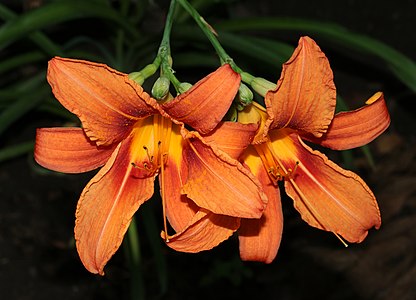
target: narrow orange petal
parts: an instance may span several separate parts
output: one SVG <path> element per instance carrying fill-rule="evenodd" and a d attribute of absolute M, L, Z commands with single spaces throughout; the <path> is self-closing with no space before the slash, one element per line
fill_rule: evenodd
<path fill-rule="evenodd" d="M 180 133 L 180 126 L 175 124 L 172 127 L 172 131 L 170 139 L 169 151 L 164 168 L 163 173 L 159 175 L 159 182 L 161 187 L 163 200 L 166 206 L 166 211 L 169 222 L 173 229 L 178 232 L 182 230 L 188 224 L 195 214 L 198 209 L 197 205 L 187 197 L 181 193 L 181 189 L 184 184 L 187 172 L 187 167 L 183 160 L 182 155 L 183 145 L 184 141 Z"/>
<path fill-rule="evenodd" d="M 195 133 L 189 133 L 195 137 L 188 137 L 188 142 L 184 147 L 183 154 L 188 166 L 188 172 L 187 179 L 182 191 L 199 206 L 215 213 L 238 217 L 255 218 L 259 218 L 264 210 L 267 198 L 263 192 L 260 184 L 248 169 L 221 150 L 212 145 L 208 145 L 202 141 L 202 137 L 196 137 Z"/>
<path fill-rule="evenodd" d="M 206 250 L 209 250 L 215 247 L 228 238 L 237 230 L 240 224 L 240 220 L 241 219 L 222 215 L 218 215 L 202 209 L 196 213 L 186 228 L 169 238 L 169 240 L 166 244 L 172 249 L 183 252 L 194 253 Z M 162 238 L 165 238 L 163 231 L 162 233 Z"/>
<path fill-rule="evenodd" d="M 239 241 L 240 256 L 243 261 L 258 261 L 266 263 L 271 263 L 275 258 L 279 249 L 283 230 L 283 216 L 281 204 L 280 193 L 277 186 L 272 183 L 263 165 L 261 160 L 256 154 L 254 149 L 251 146 L 245 153 L 244 160 L 250 168 L 253 173 L 259 180 L 262 183 L 263 189 L 268 198 L 268 203 L 264 212 L 260 219 L 241 219 L 241 224 L 238 231 Z"/>
<path fill-rule="evenodd" d="M 81 128 L 42 128 L 36 130 L 36 140 L 35 144 L 34 157 L 37 163 L 44 167 L 55 171 L 67 173 L 79 173 L 93 170 L 105 164 L 114 150 L 116 146 L 108 147 L 98 147 L 87 138 L 84 132 Z"/>
<path fill-rule="evenodd" d="M 372 141 L 387 129 L 390 123 L 390 116 L 382 93 L 378 92 L 371 97 L 367 102 L 367 105 L 353 111 L 343 112 L 336 114 L 327 132 L 320 138 L 305 136 L 305 139 L 328 148 L 336 150 L 344 150 L 362 146 Z"/>
<path fill-rule="evenodd" d="M 104 267 L 113 254 L 117 251 L 127 230 L 133 216 L 141 204 L 151 197 L 153 193 L 153 187 L 154 177 L 139 178 L 134 175 L 130 150 L 133 136 L 129 136 L 129 138 L 121 143 L 114 152 L 107 163 L 88 184 L 83 191 L 77 206 L 76 215 L 75 236 L 78 253 L 84 265 L 90 272 L 95 273 L 104 274 Z"/>
<path fill-rule="evenodd" d="M 146 103 L 152 102 L 149 95 L 139 86 L 130 80 L 127 75 L 117 71 L 103 64 L 56 57 L 49 61 L 47 78 L 54 94 L 64 107 L 79 117 L 88 136 L 99 145 L 108 145 L 119 142 L 128 134 L 131 127 L 137 120 L 157 111 Z"/>
<path fill-rule="evenodd" d="M 238 159 L 246 148 L 252 142 L 257 130 L 258 126 L 257 124 L 244 124 L 236 122 L 222 122 L 208 135 L 204 135 L 204 138 L 207 143 L 213 143 L 219 148 L 224 151 L 233 158 Z"/>
<path fill-rule="evenodd" d="M 225 64 L 212 73 L 200 80 L 188 91 L 180 95 L 173 100 L 163 104 L 163 109 L 176 120 L 186 123 L 201 133 L 205 134 L 209 132 L 217 126 L 227 112 L 238 90 L 241 78 L 239 74 L 233 71 L 229 65 Z"/>
<path fill-rule="evenodd" d="M 266 124 L 266 130 L 277 128 L 289 128 L 306 132 L 318 137 L 325 133 L 334 115 L 336 100 L 336 92 L 333 80 L 333 75 L 327 58 L 315 42 L 308 37 L 302 37 L 291 58 L 283 66 L 281 77 L 278 82 L 276 90 L 270 91 L 266 94 L 265 101 L 269 118 Z"/>
<path fill-rule="evenodd" d="M 313 150 L 303 143 L 297 135 L 293 134 L 289 136 L 271 132 L 272 145 L 275 152 L 279 157 L 285 169 L 294 168 L 295 164 L 299 162 L 295 172 L 285 179 L 286 192 L 294 201 L 296 209 L 300 212 L 303 219 L 312 226 L 329 231 L 341 236 L 350 242 L 361 242 L 366 236 L 372 227 L 379 228 L 381 224 L 380 212 L 374 195 L 362 179 L 353 172 L 342 169 L 321 153 Z"/>

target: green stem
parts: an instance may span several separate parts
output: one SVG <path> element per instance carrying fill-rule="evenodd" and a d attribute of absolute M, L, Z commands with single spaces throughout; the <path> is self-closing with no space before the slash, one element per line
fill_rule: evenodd
<path fill-rule="evenodd" d="M 171 0 L 169 10 L 166 19 L 165 26 L 161 43 L 159 48 L 158 55 L 161 59 L 161 76 L 165 76 L 169 78 L 170 82 L 174 85 L 175 89 L 178 91 L 180 83 L 178 79 L 174 75 L 172 68 L 172 63 L 170 43 L 170 38 L 173 21 L 176 7 L 176 0 Z"/>
<path fill-rule="evenodd" d="M 144 279 L 142 275 L 142 264 L 140 246 L 135 218 L 133 218 L 131 223 L 128 229 L 127 234 L 128 256 L 129 266 L 131 270 L 130 289 L 131 295 L 131 299 L 140 300 L 145 299 L 145 288 Z"/>
<path fill-rule="evenodd" d="M 241 73 L 241 69 L 235 64 L 233 60 L 226 52 L 219 42 L 216 36 L 215 32 L 212 28 L 187 0 L 177 0 L 182 6 L 192 17 L 207 37 L 217 53 L 219 57 L 222 65 L 226 63 L 230 65 L 236 72 Z"/>

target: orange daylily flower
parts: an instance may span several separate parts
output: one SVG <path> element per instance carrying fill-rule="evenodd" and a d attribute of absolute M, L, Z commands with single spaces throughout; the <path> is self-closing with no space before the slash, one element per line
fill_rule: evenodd
<path fill-rule="evenodd" d="M 189 210 L 200 208 L 212 213 L 234 217 L 259 218 L 264 210 L 266 198 L 254 176 L 236 160 L 214 145 L 206 141 L 198 131 L 190 131 L 185 128 L 184 123 L 203 133 L 210 132 L 224 116 L 238 89 L 240 78 L 228 65 L 224 65 L 194 85 L 189 91 L 166 103 L 159 104 L 125 74 L 98 63 L 56 57 L 49 62 L 48 79 L 54 94 L 64 107 L 78 116 L 82 123 L 83 128 L 42 128 L 37 130 L 34 158 L 40 165 L 53 170 L 68 173 L 80 173 L 102 167 L 83 190 L 78 203 L 76 213 L 75 235 L 77 250 L 84 265 L 90 272 L 102 274 L 105 265 L 119 247 L 134 214 L 145 201 L 152 197 L 154 189 L 154 179 L 158 175 L 166 215 L 173 228 L 180 227 L 184 217 L 188 216 Z M 188 207 L 175 207 L 170 204 L 184 197 L 191 200 Z"/>
<path fill-rule="evenodd" d="M 313 149 L 304 142 L 305 140 L 331 149 L 344 150 L 364 145 L 370 142 L 387 129 L 390 123 L 390 118 L 383 95 L 380 91 L 366 101 L 367 105 L 356 110 L 334 114 L 336 99 L 336 92 L 331 69 L 328 60 L 313 40 L 303 36 L 289 61 L 284 64 L 276 89 L 266 93 L 265 100 L 267 114 L 255 107 L 251 109 L 258 112 L 264 124 L 262 134 L 263 138 L 258 138 L 245 154 L 243 160 L 261 182 L 269 200 L 268 205 L 261 219 L 257 220 L 242 220 L 239 230 L 240 255 L 243 260 L 254 260 L 269 263 L 275 258 L 280 243 L 282 231 L 282 214 L 277 182 L 284 181 L 285 193 L 294 200 L 294 205 L 306 222 L 313 227 L 332 232 L 344 243 L 342 238 L 351 243 L 358 243 L 364 240 L 371 228 L 379 228 L 381 224 L 380 212 L 374 194 L 362 179 L 355 173 L 341 168 L 322 153 Z"/>
<path fill-rule="evenodd" d="M 339 113 L 334 116 L 336 96 L 332 73 L 327 59 L 313 40 L 304 36 L 289 61 L 284 64 L 281 77 L 275 90 L 269 91 L 265 98 L 267 110 L 257 104 L 252 105 L 239 115 L 239 121 L 243 123 L 258 123 L 260 129 L 254 138 L 253 145 L 248 146 L 240 158 L 246 164 L 261 183 L 268 198 L 268 204 L 260 219 L 241 218 L 238 230 L 241 259 L 246 260 L 261 261 L 267 263 L 272 262 L 276 256 L 280 245 L 283 228 L 283 217 L 277 181 L 284 181 L 285 191 L 294 201 L 295 207 L 307 223 L 317 228 L 333 232 L 337 237 L 345 239 L 350 242 L 362 242 L 371 227 L 379 228 L 381 224 L 380 212 L 374 195 L 362 179 L 353 172 L 342 169 L 324 155 L 305 144 L 304 140 L 332 149 L 343 150 L 361 146 L 370 142 L 383 132 L 389 125 L 390 119 L 382 93 L 377 93 L 366 102 L 366 106 L 353 111 Z M 175 236 L 168 245 L 175 249 L 193 251 L 186 246 L 196 242 L 204 243 L 203 234 L 209 239 L 213 236 L 220 235 L 229 230 L 225 225 L 232 220 L 221 216 L 211 217 L 215 224 L 207 219 L 201 224 L 195 216 L 185 227 Z M 204 138 L 208 141 L 212 141 L 236 159 L 243 152 L 229 152 L 240 147 L 233 147 L 225 137 L 235 135 L 230 125 L 219 127 L 230 132 L 218 134 L 214 131 Z M 244 125 L 235 122 L 233 127 Z M 225 224 L 220 229 L 218 224 Z"/>

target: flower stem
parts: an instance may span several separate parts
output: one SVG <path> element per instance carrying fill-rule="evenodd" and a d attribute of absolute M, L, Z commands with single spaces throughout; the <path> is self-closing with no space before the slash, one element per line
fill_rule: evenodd
<path fill-rule="evenodd" d="M 211 43 L 218 55 L 222 64 L 229 64 L 236 72 L 241 73 L 241 69 L 237 66 L 233 60 L 226 52 L 219 42 L 217 38 L 216 34 L 214 30 L 203 18 L 194 8 L 187 0 L 177 0 L 181 5 L 192 17 L 207 37 Z"/>
<path fill-rule="evenodd" d="M 176 6 L 176 0 L 171 0 L 168 13 L 166 19 L 165 26 L 162 39 L 159 48 L 158 52 L 158 56 L 161 60 L 160 68 L 161 66 L 161 76 L 165 76 L 169 78 L 170 82 L 174 85 L 175 88 L 178 92 L 180 83 L 178 79 L 174 75 L 172 68 L 172 60 L 171 55 L 170 40 L 171 30 L 175 12 Z"/>

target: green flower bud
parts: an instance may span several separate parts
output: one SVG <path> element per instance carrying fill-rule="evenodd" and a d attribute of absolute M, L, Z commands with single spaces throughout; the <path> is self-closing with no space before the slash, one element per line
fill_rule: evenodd
<path fill-rule="evenodd" d="M 179 93 L 181 94 L 189 90 L 192 86 L 192 84 L 185 82 L 181 82 L 183 83 L 180 83 L 178 90 Z"/>
<path fill-rule="evenodd" d="M 143 68 L 140 72 L 142 73 L 145 78 L 148 78 L 154 74 L 158 70 L 158 66 L 157 66 L 154 64 L 149 64 Z"/>
<path fill-rule="evenodd" d="M 133 80 L 134 81 L 140 85 L 142 85 L 146 79 L 153 75 L 157 70 L 158 68 L 156 65 L 152 64 L 148 64 L 148 65 L 144 67 L 141 71 L 135 72 L 133 72 L 128 75 L 129 79 Z"/>
<path fill-rule="evenodd" d="M 170 82 L 168 78 L 164 76 L 162 76 L 157 79 L 152 88 L 152 90 L 151 92 L 154 98 L 158 100 L 164 99 L 169 92 L 169 90 Z"/>
<path fill-rule="evenodd" d="M 239 104 L 244 107 L 252 103 L 254 95 L 250 88 L 249 88 L 243 83 L 241 83 L 239 89 Z M 238 107 L 237 108 L 238 110 Z"/>
<path fill-rule="evenodd" d="M 128 75 L 128 78 L 136 82 L 137 84 L 142 85 L 144 83 L 145 79 L 145 78 L 141 72 L 133 72 Z"/>
<path fill-rule="evenodd" d="M 251 87 L 260 95 L 264 97 L 268 91 L 273 90 L 276 88 L 276 84 L 273 83 L 265 79 L 259 77 L 255 77 L 251 82 Z"/>

